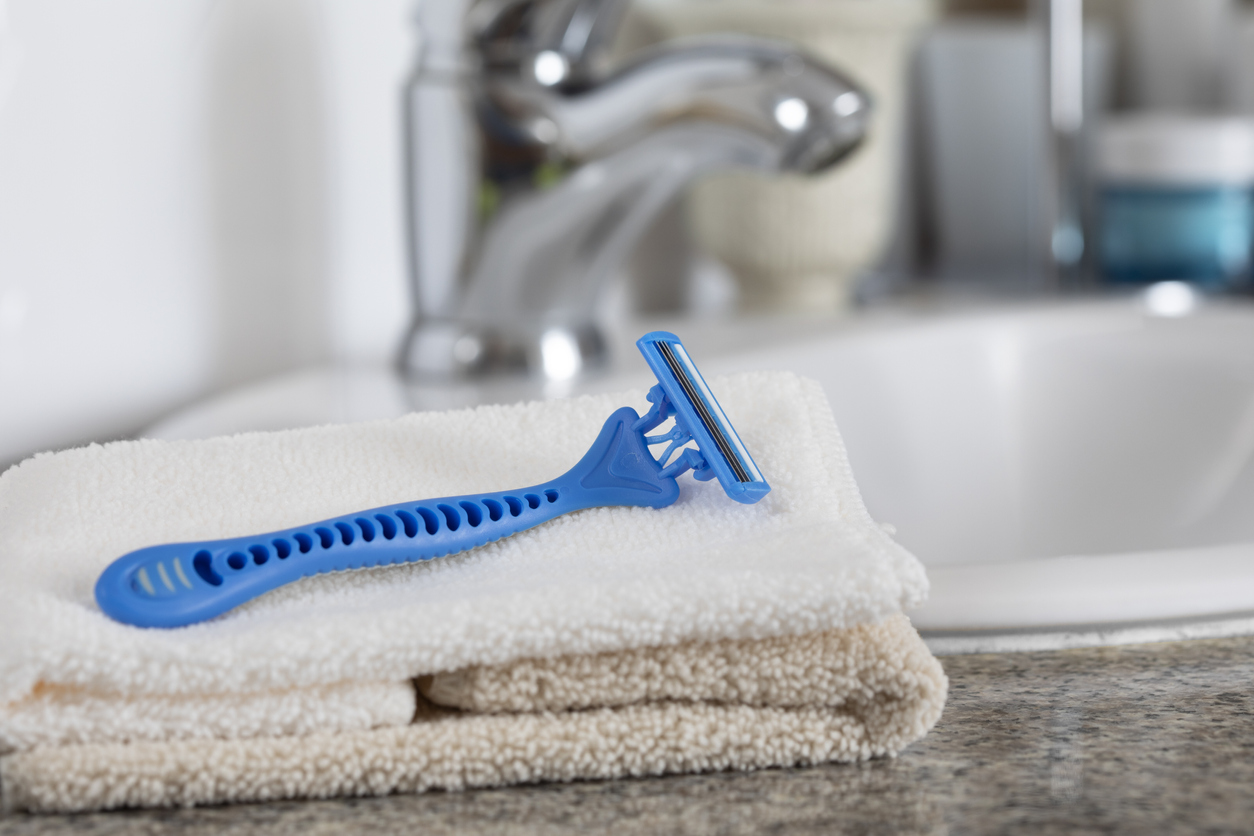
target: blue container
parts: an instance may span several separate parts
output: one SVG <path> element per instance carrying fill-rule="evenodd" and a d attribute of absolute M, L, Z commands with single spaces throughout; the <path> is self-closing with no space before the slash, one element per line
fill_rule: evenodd
<path fill-rule="evenodd" d="M 1147 186 L 1113 185 L 1101 189 L 1102 230 L 1100 236 L 1101 267 L 1106 280 L 1119 284 L 1182 280 L 1217 290 L 1249 283 L 1254 252 L 1254 189 L 1233 187 L 1172 188 Z"/>
<path fill-rule="evenodd" d="M 1208 289 L 1222 290 L 1250 283 L 1254 258 L 1254 120 L 1230 117 L 1143 113 L 1109 120 L 1101 129 L 1098 162 L 1099 176 L 1098 205 L 1101 227 L 1098 237 L 1098 260 L 1105 280 L 1115 284 L 1144 284 L 1162 281 L 1186 281 Z"/>

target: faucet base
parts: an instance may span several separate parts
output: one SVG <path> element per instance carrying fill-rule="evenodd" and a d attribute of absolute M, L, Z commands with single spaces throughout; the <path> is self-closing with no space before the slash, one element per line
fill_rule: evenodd
<path fill-rule="evenodd" d="M 567 380 L 604 366 L 607 359 L 607 345 L 599 327 L 590 322 L 576 325 L 561 325 L 538 323 L 477 323 L 448 320 L 424 319 L 416 322 L 407 337 L 401 359 L 402 370 L 410 377 L 449 380 L 460 380 L 509 375 L 556 381 Z"/>

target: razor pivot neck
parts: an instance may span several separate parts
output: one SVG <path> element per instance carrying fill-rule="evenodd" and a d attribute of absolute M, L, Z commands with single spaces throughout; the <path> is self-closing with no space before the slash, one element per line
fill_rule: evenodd
<path fill-rule="evenodd" d="M 300 527 L 246 537 L 145 547 L 118 558 L 101 574 L 94 591 L 101 610 L 117 621 L 141 627 L 180 627 L 213 618 L 278 587 L 314 574 L 428 560 L 474 548 L 525 530 L 572 511 L 599 506 L 666 507 L 680 496 L 676 477 L 691 468 L 697 480 L 717 477 L 730 497 L 741 502 L 755 502 L 770 490 L 677 337 L 657 331 L 638 342 L 660 382 L 647 395 L 652 407 L 642 418 L 630 406 L 615 410 L 587 452 L 573 468 L 554 480 L 522 490 L 453 496 L 371 509 Z M 670 430 L 653 437 L 644 435 L 672 417 L 675 423 Z M 660 461 L 648 448 L 668 442 Z"/>

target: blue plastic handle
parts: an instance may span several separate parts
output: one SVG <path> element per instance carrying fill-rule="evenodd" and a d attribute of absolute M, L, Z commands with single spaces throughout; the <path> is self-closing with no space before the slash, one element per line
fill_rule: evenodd
<path fill-rule="evenodd" d="M 135 550 L 113 562 L 98 580 L 94 593 L 101 609 L 115 620 L 142 627 L 178 627 L 209 619 L 287 583 L 318 573 L 427 560 L 479 546 L 533 527 L 561 515 L 590 507 L 622 505 L 662 508 L 679 498 L 678 483 L 650 453 L 643 435 L 635 428 L 641 417 L 626 406 L 612 413 L 588 452 L 569 472 L 549 482 L 521 490 L 448 497 L 383 507 L 268 534 L 213 541 L 160 545 Z"/>

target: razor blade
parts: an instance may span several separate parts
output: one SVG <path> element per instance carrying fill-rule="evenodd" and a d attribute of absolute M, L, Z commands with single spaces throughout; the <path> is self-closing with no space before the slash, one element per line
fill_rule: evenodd
<path fill-rule="evenodd" d="M 647 394 L 651 407 L 643 417 L 630 407 L 621 407 L 608 418 L 586 454 L 574 467 L 552 481 L 516 490 L 435 498 L 371 509 L 281 531 L 219 540 L 155 545 L 129 552 L 109 565 L 96 583 L 95 596 L 102 611 L 117 621 L 140 627 L 179 627 L 211 619 L 280 586 L 315 574 L 428 560 L 457 553 L 527 530 L 564 514 L 591 507 L 628 506 L 663 508 L 675 502 L 681 492 L 676 478 L 690 469 L 697 480 L 717 479 L 729 497 L 741 503 L 756 503 L 771 489 L 678 338 L 668 332 L 652 332 L 636 343 L 659 381 Z M 673 427 L 654 435 L 645 435 L 673 418 Z M 667 444 L 660 458 L 650 448 Z"/>

